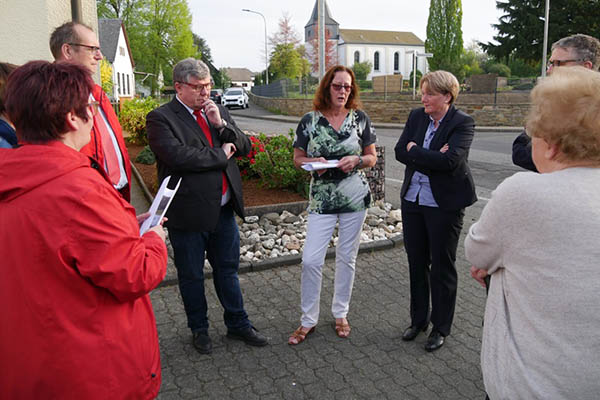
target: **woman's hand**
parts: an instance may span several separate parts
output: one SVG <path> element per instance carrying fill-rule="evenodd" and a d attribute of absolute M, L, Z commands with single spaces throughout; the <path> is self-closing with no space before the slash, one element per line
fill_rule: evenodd
<path fill-rule="evenodd" d="M 346 156 L 341 159 L 338 164 L 337 168 L 341 169 L 344 173 L 347 173 L 353 170 L 359 163 L 360 157 L 355 155 L 350 155 L 352 156 Z"/>
<path fill-rule="evenodd" d="M 486 284 L 484 280 L 484 278 L 488 276 L 487 270 L 476 268 L 478 267 L 472 266 L 471 265 L 470 271 L 472 278 L 473 278 L 478 282 L 479 282 L 482 287 L 486 288 Z"/>

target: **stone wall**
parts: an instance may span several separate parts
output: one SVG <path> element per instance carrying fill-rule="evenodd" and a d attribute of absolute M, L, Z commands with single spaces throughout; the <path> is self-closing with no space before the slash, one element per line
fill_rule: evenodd
<path fill-rule="evenodd" d="M 484 100 L 488 95 L 460 95 L 457 102 L 457 107 L 472 116 L 478 126 L 523 126 L 523 121 L 530 107 L 530 103 L 499 104 L 495 105 L 485 102 L 476 100 Z M 363 101 L 363 108 L 373 122 L 394 123 L 405 123 L 411 110 L 423 106 L 419 101 L 381 101 L 371 100 Z M 312 109 L 312 99 L 295 99 L 259 97 L 251 94 L 252 100 L 255 104 L 273 111 L 276 110 L 282 114 L 300 117 Z"/>
<path fill-rule="evenodd" d="M 381 200 L 383 201 L 385 198 L 385 146 L 376 145 L 377 157 L 377 161 L 375 166 L 371 168 L 365 169 L 365 173 L 367 177 L 371 191 L 372 195 L 374 201 Z"/>

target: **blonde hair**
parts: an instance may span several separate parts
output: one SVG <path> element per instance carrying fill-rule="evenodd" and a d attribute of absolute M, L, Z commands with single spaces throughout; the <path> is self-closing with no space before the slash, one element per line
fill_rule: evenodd
<path fill-rule="evenodd" d="M 432 71 L 427 73 L 421 78 L 419 86 L 422 90 L 423 83 L 427 83 L 430 89 L 434 92 L 442 94 L 450 94 L 451 96 L 450 104 L 453 104 L 456 99 L 457 99 L 460 88 L 457 78 L 451 73 L 443 70 Z"/>
<path fill-rule="evenodd" d="M 560 67 L 555 69 L 552 74 L 545 78 L 535 87 L 531 93 L 532 106 L 526 120 L 526 129 L 529 135 L 543 139 L 549 144 L 557 145 L 559 152 L 559 161 L 572 161 L 600 162 L 600 73 L 580 66 L 573 67 Z"/>

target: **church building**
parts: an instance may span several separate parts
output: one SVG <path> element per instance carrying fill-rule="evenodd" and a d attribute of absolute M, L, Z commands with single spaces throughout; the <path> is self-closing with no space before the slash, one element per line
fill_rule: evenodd
<path fill-rule="evenodd" d="M 375 76 L 401 74 L 407 80 L 412 70 L 413 51 L 420 53 L 425 53 L 424 42 L 411 32 L 349 29 L 340 29 L 339 23 L 332 18 L 328 5 L 325 2 L 325 24 L 326 34 L 332 45 L 333 51 L 337 56 L 337 62 L 350 68 L 357 62 L 369 61 L 373 68 L 366 79 L 370 80 Z M 318 31 L 318 0 L 315 3 L 311 17 L 305 27 L 305 43 L 307 50 L 311 51 Z M 423 57 L 417 57 L 417 69 L 424 73 L 428 71 L 427 59 Z"/>

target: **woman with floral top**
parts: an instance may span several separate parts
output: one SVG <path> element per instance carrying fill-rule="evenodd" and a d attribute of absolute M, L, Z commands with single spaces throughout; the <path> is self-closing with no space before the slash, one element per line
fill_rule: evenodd
<path fill-rule="evenodd" d="M 295 345 L 303 341 L 309 333 L 313 332 L 318 321 L 322 270 L 328 245 L 337 223 L 339 236 L 336 248 L 336 263 L 335 286 L 332 304 L 332 312 L 335 319 L 335 332 L 341 338 L 348 338 L 351 329 L 346 318 L 349 308 L 360 236 L 367 209 L 372 202 L 367 178 L 360 169 L 374 166 L 376 162 L 376 136 L 368 116 L 360 110 L 359 94 L 353 71 L 346 67 L 338 65 L 329 69 L 321 81 L 313 102 L 314 110 L 304 115 L 298 126 L 294 143 L 294 163 L 299 169 L 304 163 L 333 160 L 339 160 L 336 168 L 331 168 L 313 171 L 311 179 L 307 231 L 302 260 L 303 264 L 301 283 L 301 326 L 289 337 L 288 344 Z"/>

